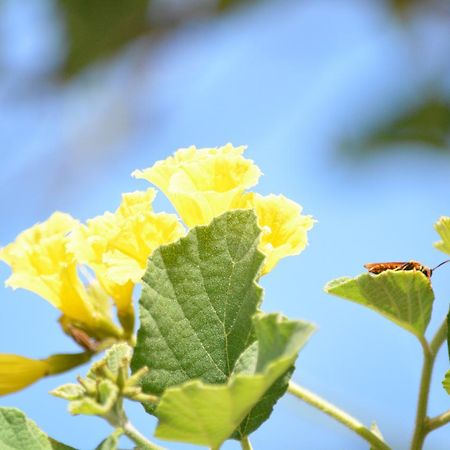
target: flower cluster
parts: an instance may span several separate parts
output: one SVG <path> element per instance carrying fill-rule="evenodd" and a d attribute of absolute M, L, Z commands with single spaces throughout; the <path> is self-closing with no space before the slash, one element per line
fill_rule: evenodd
<path fill-rule="evenodd" d="M 107 212 L 82 224 L 67 214 L 56 212 L 47 221 L 38 224 L 20 234 L 14 242 L 0 250 L 0 259 L 11 266 L 12 274 L 6 283 L 9 287 L 26 289 L 41 296 L 61 312 L 60 324 L 65 332 L 84 348 L 86 355 L 91 355 L 119 341 L 133 342 L 134 313 L 132 300 L 133 290 L 144 274 L 148 258 L 157 247 L 174 242 L 187 232 L 175 214 L 155 213 L 151 207 L 157 191 L 151 189 L 123 194 L 121 204 L 115 212 Z M 311 216 L 301 215 L 302 207 L 281 195 L 264 196 L 247 190 L 257 184 L 262 171 L 253 162 L 242 155 L 246 147 L 234 147 L 229 144 L 219 148 L 198 149 L 194 147 L 179 150 L 172 156 L 146 169 L 133 172 L 133 177 L 146 179 L 161 190 L 173 204 L 181 220 L 189 228 L 205 224 L 230 209 L 254 208 L 262 234 L 259 249 L 266 257 L 261 275 L 270 272 L 283 257 L 300 253 L 307 246 L 307 232 L 312 228 L 314 221 Z M 54 358 L 33 360 L 16 355 L 0 354 L 0 395 L 18 390 L 46 375 L 61 372 L 61 367 L 74 367 L 70 362 L 65 365 L 57 358 L 59 366 L 55 367 Z M 21 382 L 8 384 L 9 375 Z M 114 320 L 113 305 L 117 312 L 118 323 Z"/>

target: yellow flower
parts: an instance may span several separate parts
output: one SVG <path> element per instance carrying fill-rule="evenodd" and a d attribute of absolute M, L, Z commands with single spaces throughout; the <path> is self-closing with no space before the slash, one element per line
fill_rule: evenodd
<path fill-rule="evenodd" d="M 261 274 L 263 275 L 271 271 L 283 257 L 299 254 L 306 246 L 308 241 L 307 237 L 307 233 L 312 227 L 314 223 L 314 219 L 310 216 L 301 215 L 302 208 L 300 205 L 282 195 L 272 195 L 264 196 L 254 193 L 247 193 L 235 202 L 235 208 L 253 208 L 257 216 L 258 225 L 262 230 L 261 240 L 258 248 L 266 257 L 266 259 Z"/>
<path fill-rule="evenodd" d="M 129 309 L 131 302 L 131 296 L 134 285 L 140 281 L 146 269 L 148 257 L 160 245 L 171 243 L 186 233 L 175 214 L 157 213 L 152 211 L 152 202 L 156 194 L 155 189 L 149 189 L 144 192 L 139 191 L 123 194 L 121 204 L 115 213 L 108 212 L 103 215 L 87 221 L 86 225 L 79 226 L 71 236 L 71 246 L 79 261 L 91 267 L 102 285 L 115 302 L 120 312 Z"/>
<path fill-rule="evenodd" d="M 61 354 L 53 355 L 43 360 L 34 359 L 12 354 L 0 354 L 0 396 L 18 391 L 32 384 L 45 376 L 57 374 L 65 372 L 86 362 L 92 357 L 92 353 L 87 352 L 75 354 Z"/>
<path fill-rule="evenodd" d="M 3 395 L 15 392 L 28 386 L 46 375 L 48 371 L 48 364 L 44 361 L 31 359 L 17 355 L 7 354 L 0 354 L 0 395 Z"/>
<path fill-rule="evenodd" d="M 257 183 L 261 173 L 259 169 L 251 160 L 245 159 L 242 155 L 246 147 L 234 147 L 230 144 L 223 147 L 198 149 L 194 147 L 178 150 L 173 156 L 158 162 L 146 170 L 133 172 L 133 176 L 137 178 L 144 178 L 161 189 L 172 203 L 183 221 L 190 227 L 209 223 L 212 219 L 230 209 L 232 205 L 243 192 Z"/>
<path fill-rule="evenodd" d="M 109 305 L 99 302 L 96 297 L 91 295 L 78 277 L 77 263 L 73 254 L 67 247 L 69 232 L 79 223 L 69 215 L 57 212 L 52 215 L 47 221 L 37 224 L 20 234 L 14 242 L 0 250 L 0 259 L 11 266 L 12 274 L 6 282 L 7 287 L 27 289 L 39 295 L 50 303 L 73 321 L 93 330 L 103 330 L 117 334 L 117 329 L 111 319 Z"/>

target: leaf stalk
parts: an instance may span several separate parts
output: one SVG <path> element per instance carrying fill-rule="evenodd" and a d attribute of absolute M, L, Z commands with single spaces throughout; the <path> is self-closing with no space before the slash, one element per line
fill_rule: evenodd
<path fill-rule="evenodd" d="M 248 436 L 244 436 L 240 441 L 242 450 L 253 450 L 253 448 L 249 439 Z"/>
<path fill-rule="evenodd" d="M 336 420 L 357 434 L 371 444 L 372 447 L 377 450 L 392 450 L 382 439 L 356 419 L 347 413 L 316 394 L 315 394 L 291 381 L 289 383 L 288 392 L 312 406 L 320 410 Z"/>

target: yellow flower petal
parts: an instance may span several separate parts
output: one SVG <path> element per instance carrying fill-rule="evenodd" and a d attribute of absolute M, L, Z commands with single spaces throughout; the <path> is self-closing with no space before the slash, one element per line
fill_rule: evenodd
<path fill-rule="evenodd" d="M 48 364 L 44 361 L 32 359 L 17 355 L 9 354 L 0 354 L 0 395 L 4 395 L 18 391 L 30 385 L 48 374 L 49 369 Z"/>
<path fill-rule="evenodd" d="M 81 225 L 72 233 L 70 246 L 79 261 L 93 269 L 99 281 L 117 305 L 119 311 L 129 311 L 132 297 L 132 291 L 135 283 L 139 282 L 146 268 L 148 258 L 156 247 L 173 242 L 186 232 L 174 214 L 154 213 L 151 208 L 156 192 L 153 188 L 146 191 L 139 191 L 123 194 L 121 204 L 114 214 L 108 212 L 103 215 L 87 221 L 87 225 Z"/>
<path fill-rule="evenodd" d="M 18 235 L 14 242 L 0 250 L 0 259 L 10 265 L 13 273 L 6 283 L 10 288 L 23 288 L 36 293 L 44 298 L 59 309 L 61 301 L 59 273 L 69 265 L 73 263 L 73 256 L 66 251 L 65 243 L 67 234 L 78 222 L 69 215 L 57 212 L 52 215 L 47 221 L 37 224 Z"/>
<path fill-rule="evenodd" d="M 251 160 L 245 159 L 242 155 L 246 147 L 234 147 L 229 144 L 223 147 L 198 149 L 194 147 L 178 150 L 175 155 L 157 163 L 152 167 L 142 171 L 136 171 L 132 174 L 137 178 L 144 178 L 161 189 L 173 204 L 183 221 L 190 227 L 209 223 L 215 217 L 230 209 L 232 205 L 247 188 L 256 185 L 261 174 L 260 170 Z"/>
<path fill-rule="evenodd" d="M 69 354 L 58 354 L 52 355 L 45 359 L 39 360 L 28 358 L 19 355 L 9 354 L 0 354 L 0 395 L 16 392 L 30 385 L 45 376 L 63 373 L 83 364 L 92 358 L 92 353 L 86 352 L 81 353 Z"/>
<path fill-rule="evenodd" d="M 272 195 L 264 196 L 254 193 L 246 193 L 233 205 L 237 208 L 253 208 L 257 216 L 258 225 L 262 230 L 261 240 L 258 248 L 266 257 L 265 263 L 262 270 L 263 275 L 271 271 L 283 257 L 300 254 L 306 246 L 308 241 L 307 236 L 307 232 L 313 227 L 314 219 L 310 216 L 301 215 L 302 207 L 294 201 L 288 199 L 282 195 Z"/>
<path fill-rule="evenodd" d="M 112 325 L 109 309 L 99 310 L 78 276 L 76 261 L 73 254 L 68 248 L 68 234 L 79 223 L 69 215 L 57 212 L 52 215 L 47 221 L 37 224 L 20 234 L 13 243 L 0 250 L 0 259 L 10 265 L 13 273 L 6 283 L 9 287 L 26 289 L 39 295 L 48 301 L 68 317 L 93 329 L 106 324 Z"/>

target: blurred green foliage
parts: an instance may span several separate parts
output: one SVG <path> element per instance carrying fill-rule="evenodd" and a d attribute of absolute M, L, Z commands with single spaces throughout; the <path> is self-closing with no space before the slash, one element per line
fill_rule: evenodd
<path fill-rule="evenodd" d="M 172 13 L 173 17 L 165 15 L 162 20 L 151 16 L 155 11 L 150 8 L 154 2 L 150 0 L 55 0 L 61 13 L 66 40 L 66 54 L 59 72 L 63 79 L 69 79 L 94 63 L 107 57 L 111 56 L 136 39 L 144 35 L 151 35 L 156 31 L 160 32 L 192 19 L 197 16 L 211 15 L 248 2 L 255 3 L 259 0 L 212 0 L 204 2 L 191 2 L 192 5 L 180 7 L 169 5 L 168 10 Z M 161 8 L 161 4 L 154 7 Z"/>
<path fill-rule="evenodd" d="M 424 99 L 419 103 L 407 108 L 392 116 L 386 121 L 378 121 L 375 127 L 356 140 L 345 144 L 346 152 L 353 155 L 377 152 L 381 149 L 397 145 L 410 144 L 417 144 L 440 151 L 450 150 L 450 101 L 436 95 Z"/>
<path fill-rule="evenodd" d="M 149 0 L 130 0 L 126 1 L 118 0 L 58 0 L 58 5 L 62 12 L 65 23 L 67 50 L 66 57 L 61 70 L 63 78 L 69 78 L 100 58 L 111 55 L 130 41 L 142 34 L 147 29 Z"/>
<path fill-rule="evenodd" d="M 373 135 L 368 137 L 367 143 L 371 146 L 390 145 L 390 144 L 414 142 L 434 147 L 438 149 L 448 149 L 450 142 L 450 103 L 441 98 L 427 99 L 416 107 L 398 116 L 391 122 L 377 130 Z"/>

